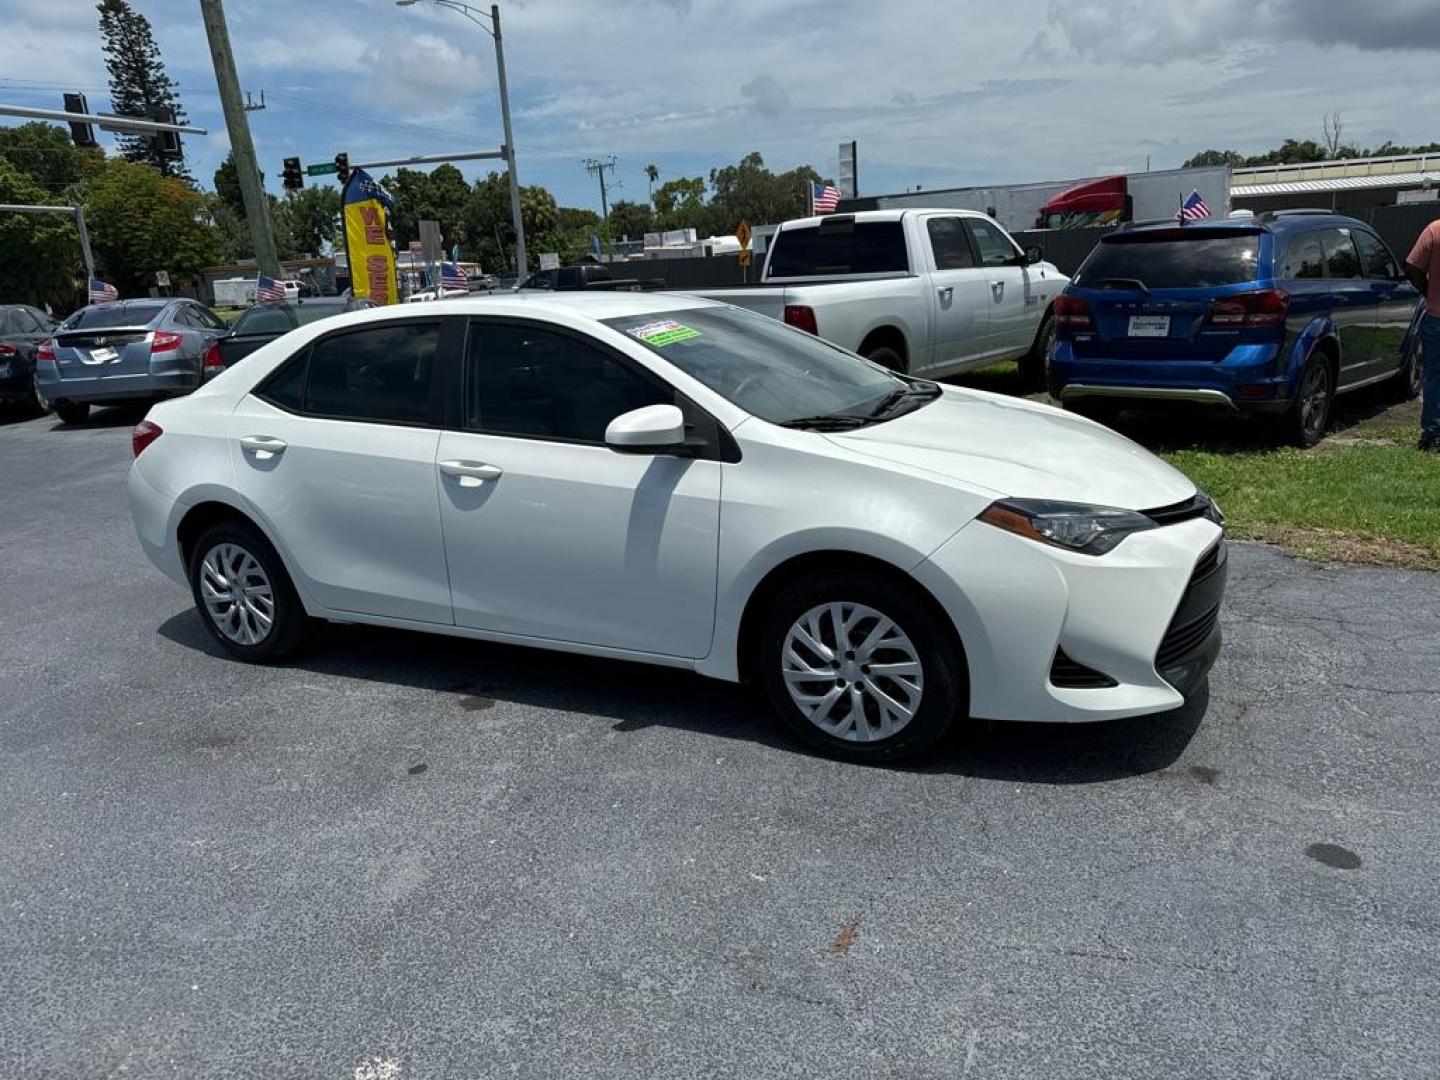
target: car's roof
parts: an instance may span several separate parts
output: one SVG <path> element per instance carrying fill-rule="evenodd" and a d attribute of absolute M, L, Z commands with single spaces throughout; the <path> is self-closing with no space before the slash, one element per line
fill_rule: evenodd
<path fill-rule="evenodd" d="M 479 293 L 403 305 L 403 312 L 396 306 L 371 309 L 365 313 L 378 319 L 386 310 L 396 310 L 397 316 L 409 317 L 432 311 L 438 314 L 496 314 L 579 317 L 597 320 L 654 314 L 681 309 L 724 306 L 698 297 L 668 292 L 588 291 L 558 292 L 529 290 L 503 293 Z"/>
<path fill-rule="evenodd" d="M 789 220 L 782 224 L 781 229 L 786 230 L 817 226 L 826 220 L 853 219 L 856 223 L 893 222 L 898 221 L 909 215 L 919 214 L 989 218 L 984 212 L 968 209 L 925 206 L 858 211 L 846 213 L 822 215 Z"/>
<path fill-rule="evenodd" d="M 1254 232 L 1258 230 L 1279 233 L 1305 228 L 1365 225 L 1361 221 L 1343 214 L 1320 211 L 1297 212 L 1259 215 L 1234 218 L 1211 218 L 1182 225 L 1174 219 L 1167 219 L 1137 223 L 1108 234 L 1104 239 L 1132 234 L 1178 229 L 1203 231 L 1209 233 L 1229 230 Z"/>

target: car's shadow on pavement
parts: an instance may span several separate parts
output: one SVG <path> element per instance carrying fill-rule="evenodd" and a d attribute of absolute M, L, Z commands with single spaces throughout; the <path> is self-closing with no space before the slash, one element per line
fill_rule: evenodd
<path fill-rule="evenodd" d="M 436 707 L 483 711 L 498 701 L 613 720 L 612 730 L 622 733 L 662 726 L 709 736 L 755 742 L 781 753 L 806 753 L 771 717 L 765 704 L 744 688 L 678 670 L 549 651 L 373 627 L 327 625 L 320 627 L 290 668 L 336 677 L 381 682 L 431 691 L 442 696 Z M 1112 780 L 1160 771 L 1179 759 L 1208 709 L 1208 689 L 1202 689 L 1185 707 L 1163 714 L 1084 725 L 971 722 L 922 762 L 894 767 L 923 773 L 944 773 L 1024 783 L 1077 784 Z M 158 633 L 176 644 L 223 659 L 228 657 L 206 632 L 192 609 L 166 619 Z"/>
<path fill-rule="evenodd" d="M 120 405 L 93 409 L 85 420 L 78 423 L 69 423 L 62 421 L 52 413 L 44 417 L 50 424 L 50 430 L 58 432 L 71 432 L 89 429 L 104 429 L 118 427 L 132 427 L 144 418 L 150 406 L 146 404 Z"/>

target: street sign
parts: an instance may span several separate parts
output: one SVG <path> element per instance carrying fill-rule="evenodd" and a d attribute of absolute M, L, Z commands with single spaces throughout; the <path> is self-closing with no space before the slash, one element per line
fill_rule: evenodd
<path fill-rule="evenodd" d="M 751 244 L 752 232 L 751 227 L 748 220 L 742 219 L 736 230 L 735 235 L 738 242 L 742 250 L 748 250 Z"/>
<path fill-rule="evenodd" d="M 328 163 L 308 164 L 305 169 L 306 175 L 311 176 L 333 175 L 338 173 L 337 163 L 329 162 Z"/>
<path fill-rule="evenodd" d="M 540 252 L 539 257 L 540 270 L 558 269 L 560 265 L 559 253 L 554 252 Z"/>
<path fill-rule="evenodd" d="M 748 268 L 752 264 L 753 252 L 748 248 L 742 248 L 738 254 L 739 266 Z"/>
<path fill-rule="evenodd" d="M 161 288 L 167 288 L 171 286 L 170 278 L 167 271 L 158 269 L 155 273 L 156 285 Z"/>

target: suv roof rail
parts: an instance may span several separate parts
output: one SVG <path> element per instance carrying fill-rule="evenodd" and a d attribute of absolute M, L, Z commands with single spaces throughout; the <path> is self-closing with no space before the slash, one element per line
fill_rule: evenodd
<path fill-rule="evenodd" d="M 1302 207 L 1298 208 L 1283 208 L 1264 212 L 1259 216 L 1264 220 L 1273 220 L 1277 218 L 1295 216 L 1336 216 L 1338 211 L 1331 209 L 1316 207 Z"/>
<path fill-rule="evenodd" d="M 1173 217 L 1167 218 L 1148 219 L 1128 221 L 1121 224 L 1118 231 L 1125 231 L 1139 227 L 1165 224 L 1174 225 L 1178 224 L 1178 219 Z"/>

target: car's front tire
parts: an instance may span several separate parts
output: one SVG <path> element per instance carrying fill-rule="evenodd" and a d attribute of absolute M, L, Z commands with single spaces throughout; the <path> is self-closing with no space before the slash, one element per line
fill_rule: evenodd
<path fill-rule="evenodd" d="M 294 652 L 304 636 L 308 618 L 281 559 L 271 544 L 254 526 L 242 521 L 225 521 L 208 528 L 196 541 L 190 553 L 189 577 L 197 610 L 208 632 L 220 646 L 237 659 L 253 663 L 273 663 Z"/>
<path fill-rule="evenodd" d="M 1053 316 L 1047 314 L 1042 322 L 1030 351 L 1017 362 L 1022 388 L 1026 392 L 1038 392 L 1046 389 L 1048 385 L 1050 354 L 1055 342 L 1055 325 Z"/>
<path fill-rule="evenodd" d="M 827 755 L 858 762 L 883 763 L 919 755 L 937 744 L 968 704 L 965 666 L 941 617 L 913 588 L 898 580 L 837 571 L 821 573 L 789 583 L 773 598 L 761 628 L 758 654 L 759 680 L 772 707 L 792 734 Z"/>
<path fill-rule="evenodd" d="M 1394 400 L 1401 403 L 1414 400 L 1420 396 L 1423 388 L 1423 366 L 1421 362 L 1420 350 L 1417 342 L 1412 341 L 1396 378 L 1390 383 L 1391 395 Z"/>

